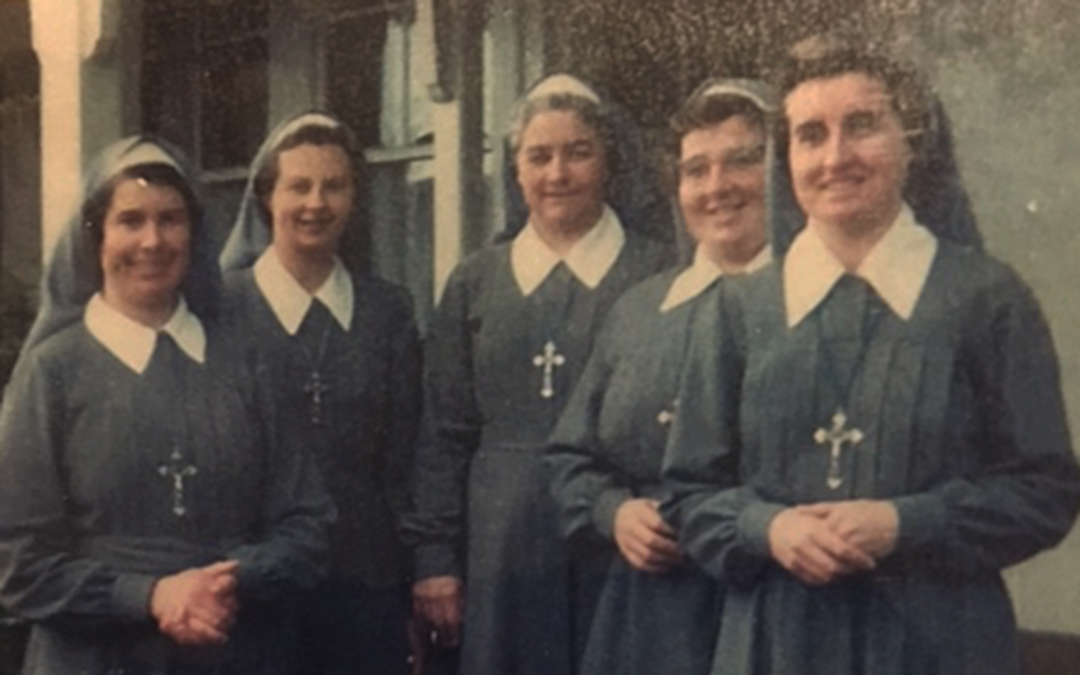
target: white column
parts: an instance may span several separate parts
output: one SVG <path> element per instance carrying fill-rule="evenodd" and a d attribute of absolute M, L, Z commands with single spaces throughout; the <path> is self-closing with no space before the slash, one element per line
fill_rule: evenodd
<path fill-rule="evenodd" d="M 34 48 L 40 64 L 42 237 L 43 256 L 47 258 L 64 220 L 76 205 L 81 184 L 81 58 L 80 37 L 82 4 L 61 0 L 31 0 L 31 22 Z"/>
<path fill-rule="evenodd" d="M 464 191 L 460 161 L 462 141 L 460 130 L 460 107 L 455 101 L 443 104 L 436 104 L 433 109 L 434 145 L 433 174 L 434 187 L 433 280 L 435 301 L 439 299 L 449 274 L 462 257 L 463 235 L 463 195 Z"/>
<path fill-rule="evenodd" d="M 86 157 L 120 136 L 122 123 L 121 72 L 106 58 L 98 58 L 87 66 L 103 47 L 107 51 L 115 46 L 122 5 L 116 0 L 30 0 L 33 45 L 40 65 L 41 142 L 42 255 L 47 257 L 64 222 L 77 206 L 81 189 L 83 164 Z"/>
<path fill-rule="evenodd" d="M 433 114 L 435 144 L 434 175 L 435 189 L 434 283 L 436 300 L 441 294 L 446 278 L 464 253 L 481 245 L 484 232 L 478 232 L 477 224 L 483 220 L 483 162 L 484 158 L 483 105 L 483 13 L 468 0 L 450 0 L 453 8 L 453 33 L 450 59 L 454 71 L 452 76 L 453 98 L 449 103 L 436 105 Z"/>
<path fill-rule="evenodd" d="M 271 129 L 286 116 L 321 106 L 321 93 L 324 87 L 323 61 L 317 36 L 310 21 L 299 20 L 294 4 L 285 0 L 272 0 L 270 5 L 269 76 L 269 91 L 268 124 Z"/>
<path fill-rule="evenodd" d="M 461 149 L 460 108 L 458 101 L 452 100 L 446 103 L 431 103 L 431 124 L 433 131 L 433 158 L 431 165 L 433 184 L 433 299 L 438 302 L 450 274 L 463 255 L 463 193 L 460 160 Z M 425 59 L 420 59 L 413 76 L 422 83 L 425 91 L 436 80 L 434 64 L 436 58 L 432 0 L 417 1 L 413 36 L 421 46 L 426 44 L 430 50 L 426 69 L 418 67 Z"/>

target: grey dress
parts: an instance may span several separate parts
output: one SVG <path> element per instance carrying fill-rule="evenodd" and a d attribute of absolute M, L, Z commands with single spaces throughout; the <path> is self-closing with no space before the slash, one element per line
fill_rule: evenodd
<path fill-rule="evenodd" d="M 418 578 L 464 574 L 467 593 L 461 669 L 464 674 L 559 675 L 575 672 L 610 551 L 603 547 L 568 550 L 562 542 L 542 460 L 544 444 L 583 369 L 604 316 L 625 288 L 661 269 L 669 259 L 667 248 L 629 231 L 615 264 L 595 289 L 587 288 L 558 266 L 530 296 L 522 296 L 511 270 L 509 243 L 488 248 L 467 259 L 452 274 L 434 320 L 424 361 L 430 400 L 418 458 L 416 492 L 418 510 L 410 528 L 417 542 Z M 548 340 L 553 340 L 565 362 L 552 370 L 552 396 L 542 397 L 543 369 L 534 362 Z"/>
<path fill-rule="evenodd" d="M 1000 570 L 1054 545 L 1072 526 L 1080 499 L 1080 481 L 1065 419 L 1057 362 L 1047 327 L 1032 293 L 1011 270 L 982 253 L 942 240 L 911 319 L 899 320 L 867 284 L 841 282 L 807 318 L 789 330 L 785 318 L 782 271 L 777 267 L 753 278 L 727 285 L 723 317 L 715 310 L 700 325 L 689 356 L 665 474 L 675 494 L 662 511 L 676 526 L 691 555 L 711 574 L 727 581 L 727 593 L 713 673 L 744 675 L 910 675 L 1015 675 L 1019 672 L 1015 620 Z M 872 571 L 848 576 L 818 588 L 806 585 L 771 560 L 767 537 L 769 520 L 786 506 L 841 499 L 889 499 L 899 510 L 900 531 L 896 549 Z M 829 450 L 815 441 L 815 433 L 839 406 L 847 404 L 851 424 L 865 432 L 862 442 L 841 452 L 838 487 L 828 486 Z M 846 403 L 836 381 L 852 383 Z M 829 318 L 846 313 L 857 319 L 847 323 Z"/>
<path fill-rule="evenodd" d="M 78 322 L 51 336 L 23 357 L 6 395 L 0 427 L 0 600 L 15 613 L 34 622 L 23 672 L 38 675 L 129 673 L 148 674 L 282 672 L 291 643 L 280 601 L 319 579 L 332 507 L 307 453 L 278 444 L 273 424 L 263 416 L 246 358 L 210 328 L 205 364 L 199 365 L 181 352 L 171 338 L 160 337 L 146 370 L 140 375 L 123 364 Z M 181 647 L 159 632 L 149 613 L 149 596 L 157 578 L 225 559 L 240 560 L 238 595 L 243 608 L 228 643 L 220 648 Z"/>
<path fill-rule="evenodd" d="M 288 334 L 260 291 L 251 267 L 226 274 L 226 306 L 229 318 L 252 346 L 260 384 L 273 394 L 276 408 L 284 413 L 278 423 L 285 442 L 311 451 L 340 513 L 330 532 L 331 576 L 360 579 L 371 588 L 387 588 L 401 585 L 410 573 L 409 559 L 399 537 L 399 520 L 409 503 L 408 482 L 420 412 L 420 356 L 411 300 L 404 289 L 375 277 L 353 275 L 354 307 L 351 331 L 345 331 L 324 308 L 317 319 L 311 309 L 294 337 Z M 311 421 L 311 393 L 304 390 L 316 365 L 326 391 L 319 421 Z"/>
<path fill-rule="evenodd" d="M 600 541 L 614 552 L 613 523 L 617 509 L 629 498 L 662 498 L 660 471 L 668 434 L 677 409 L 679 378 L 693 320 L 699 307 L 716 302 L 719 280 L 695 297 L 662 313 L 660 307 L 680 269 L 658 274 L 627 292 L 610 312 L 587 367 L 549 442 L 547 462 L 553 471 L 552 488 L 560 511 L 563 533 L 567 538 Z M 705 674 L 709 670 L 722 604 L 722 586 L 690 561 L 664 573 L 645 573 L 632 568 L 620 554 L 614 556 L 592 625 L 582 668 L 584 675 Z"/>

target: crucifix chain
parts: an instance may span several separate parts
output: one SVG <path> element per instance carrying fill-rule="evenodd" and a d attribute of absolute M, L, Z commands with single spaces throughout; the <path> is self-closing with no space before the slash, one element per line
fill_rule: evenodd
<path fill-rule="evenodd" d="M 302 392 L 306 395 L 308 404 L 308 419 L 313 426 L 320 426 L 326 423 L 324 406 L 331 389 L 321 374 L 321 370 L 334 318 L 329 311 L 319 300 L 313 300 L 309 313 L 316 310 L 316 305 L 321 306 L 324 310 L 326 322 L 320 335 L 317 353 L 313 356 L 302 339 L 298 339 L 296 343 L 304 356 L 310 371 L 307 380 L 302 387 Z"/>
<path fill-rule="evenodd" d="M 535 315 L 545 340 L 540 352 L 532 357 L 531 363 L 541 371 L 542 380 L 539 394 L 544 399 L 551 399 L 556 395 L 555 383 L 556 369 L 567 364 L 567 357 L 556 347 L 556 337 L 564 330 L 575 292 L 575 283 L 573 274 L 565 261 L 560 261 L 550 272 L 535 300 Z"/>
<path fill-rule="evenodd" d="M 867 281 L 851 275 L 845 275 L 836 282 L 824 310 L 817 318 L 818 336 L 826 383 L 832 389 L 837 402 L 836 412 L 832 415 L 829 428 L 818 428 L 814 434 L 815 443 L 829 446 L 830 455 L 826 484 L 832 490 L 838 490 L 843 483 L 841 461 L 845 442 L 852 447 L 862 442 L 865 436 L 862 430 L 848 426 L 848 418 L 844 410 L 852 398 L 852 390 L 859 375 L 881 316 L 881 310 Z M 856 341 L 857 350 L 846 359 L 841 358 L 845 341 Z M 827 314 L 834 329 L 827 334 L 824 325 Z M 845 373 L 842 366 L 849 363 Z"/>

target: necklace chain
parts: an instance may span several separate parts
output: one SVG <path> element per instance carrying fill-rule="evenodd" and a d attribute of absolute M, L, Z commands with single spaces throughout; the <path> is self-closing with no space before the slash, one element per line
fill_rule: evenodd
<path fill-rule="evenodd" d="M 314 358 L 302 339 L 295 340 L 305 358 L 306 364 L 310 371 L 307 381 L 303 386 L 303 391 L 308 397 L 308 415 L 310 423 L 318 427 L 326 423 L 324 407 L 326 395 L 330 392 L 330 388 L 322 378 L 321 370 L 334 318 L 324 305 L 326 318 L 319 340 L 318 350 Z M 314 299 L 308 313 L 315 311 L 316 304 L 323 305 L 320 301 Z"/>
<path fill-rule="evenodd" d="M 831 414 L 830 426 L 817 429 L 812 437 L 816 444 L 829 446 L 829 467 L 826 480 L 827 486 L 834 491 L 844 484 L 840 464 L 843 444 L 858 445 L 866 436 L 860 428 L 847 426 L 849 404 L 854 384 L 862 368 L 873 335 L 878 324 L 873 309 L 868 304 L 872 299 L 864 293 L 863 302 L 859 306 L 858 350 L 846 378 L 842 378 L 836 355 L 831 347 L 834 341 L 833 336 L 827 336 L 824 326 L 826 312 L 822 311 L 817 318 L 819 348 L 824 365 L 826 380 L 836 400 L 836 410 Z M 866 284 L 862 279 L 844 276 L 832 292 L 840 291 L 839 284 Z M 858 290 L 869 290 L 864 286 Z"/>
<path fill-rule="evenodd" d="M 567 361 L 565 355 L 559 352 L 555 336 L 556 332 L 565 324 L 571 303 L 574 280 L 572 272 L 563 260 L 552 271 L 548 278 L 538 291 L 543 292 L 543 286 L 555 283 L 560 285 L 555 290 L 559 295 L 554 298 L 540 299 L 540 318 L 543 323 L 544 341 L 541 351 L 532 357 L 532 362 L 535 367 L 541 369 L 541 386 L 538 392 L 542 398 L 551 399 L 555 396 L 555 368 L 564 366 Z"/>

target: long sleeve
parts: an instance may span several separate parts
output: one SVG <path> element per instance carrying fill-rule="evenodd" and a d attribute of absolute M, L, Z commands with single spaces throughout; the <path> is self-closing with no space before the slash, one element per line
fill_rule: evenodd
<path fill-rule="evenodd" d="M 610 322 L 601 333 L 584 372 L 566 406 L 548 443 L 545 460 L 551 477 L 551 490 L 559 511 L 563 536 L 570 540 L 600 536 L 612 541 L 614 517 L 619 507 L 634 495 L 618 469 L 600 456 L 599 419 L 611 372 L 609 348 L 613 337 Z"/>
<path fill-rule="evenodd" d="M 398 314 L 392 337 L 385 428 L 385 455 L 381 461 L 385 479 L 383 483 L 387 501 L 393 512 L 399 534 L 403 531 L 405 518 L 412 508 L 411 479 L 423 404 L 421 347 L 410 297 L 405 289 L 397 289 L 395 306 Z"/>
<path fill-rule="evenodd" d="M 711 576 L 737 581 L 753 575 L 764 560 L 760 541 L 746 541 L 742 533 L 743 528 L 757 529 L 774 515 L 779 508 L 761 501 L 751 488 L 737 486 L 740 468 L 739 410 L 744 362 L 740 330 L 744 324 L 735 304 L 726 289 L 719 295 L 720 301 L 701 307 L 691 327 L 692 334 L 680 381 L 678 413 L 668 441 L 662 473 L 669 496 L 661 505 L 661 514 L 678 532 L 680 547 Z"/>
<path fill-rule="evenodd" d="M 69 430 L 65 422 L 65 379 L 58 368 L 51 372 L 36 353 L 25 355 L 6 393 L 0 418 L 0 602 L 16 615 L 36 621 L 105 620 L 140 620 L 148 618 L 150 593 L 157 578 L 153 575 L 122 571 L 76 552 L 77 537 L 69 511 L 70 502 L 65 485 L 64 439 Z"/>
<path fill-rule="evenodd" d="M 279 417 L 268 391 L 260 390 L 255 393 L 263 399 L 258 405 L 262 422 L 264 441 L 261 446 L 267 449 L 262 495 L 262 530 L 250 536 L 250 541 L 227 552 L 226 557 L 240 561 L 239 579 L 241 597 L 263 600 L 277 600 L 296 590 L 313 586 L 326 574 L 328 551 L 327 531 L 336 514 L 336 509 L 324 486 L 312 456 L 303 447 L 294 447 L 281 441 L 274 427 Z"/>
<path fill-rule="evenodd" d="M 469 290 L 464 271 L 460 266 L 449 280 L 441 302 L 435 314 L 425 351 L 425 403 L 413 479 L 414 509 L 407 521 L 407 537 L 415 548 L 416 577 L 420 579 L 448 575 L 460 576 L 463 572 L 461 554 L 464 543 L 466 488 L 470 461 L 479 441 L 481 422 L 473 382 L 471 323 L 469 317 Z"/>
<path fill-rule="evenodd" d="M 1020 281 L 1010 276 L 1005 283 L 991 286 L 969 315 L 971 339 L 960 362 L 974 392 L 975 465 L 926 491 L 895 499 L 900 516 L 899 556 L 932 562 L 936 560 L 953 568 L 996 569 L 1011 565 L 1057 543 L 1073 525 L 1080 502 L 1080 479 L 1067 425 L 1056 355 L 1048 327 L 1034 296 Z"/>
<path fill-rule="evenodd" d="M 896 550 L 880 566 L 884 573 L 919 569 L 949 577 L 985 574 L 1019 562 L 1057 543 L 1073 525 L 1080 498 L 1080 482 L 1066 422 L 1057 363 L 1048 329 L 1032 293 L 1010 272 L 995 262 L 949 258 L 941 278 L 962 278 L 953 296 L 935 295 L 919 321 L 935 321 L 934 343 L 918 347 L 925 355 L 918 386 L 880 413 L 912 424 L 910 434 L 887 436 L 904 444 L 881 446 L 882 457 L 899 458 L 880 479 L 887 487 L 862 493 L 858 498 L 891 499 L 899 511 L 900 529 Z M 763 434 L 734 417 L 746 404 L 739 344 L 761 336 L 739 336 L 735 318 L 725 315 L 723 324 L 702 334 L 721 335 L 719 346 L 696 342 L 684 376 L 679 417 L 673 435 L 666 474 L 677 494 L 664 511 L 677 524 L 687 552 L 712 574 L 736 580 L 755 574 L 769 558 L 768 529 L 773 517 L 791 502 L 819 501 L 821 494 L 795 484 L 801 479 L 779 461 L 792 461 L 782 447 L 741 447 L 743 433 Z M 739 465 L 745 486 L 724 489 L 715 472 Z M 771 424 L 794 424 L 804 400 L 785 412 L 773 411 L 767 418 Z M 794 495 L 773 503 L 762 495 Z M 738 302 L 728 304 L 728 313 L 737 314 Z M 756 349 L 778 349 L 774 343 Z M 773 376 L 774 387 L 784 378 Z"/>

